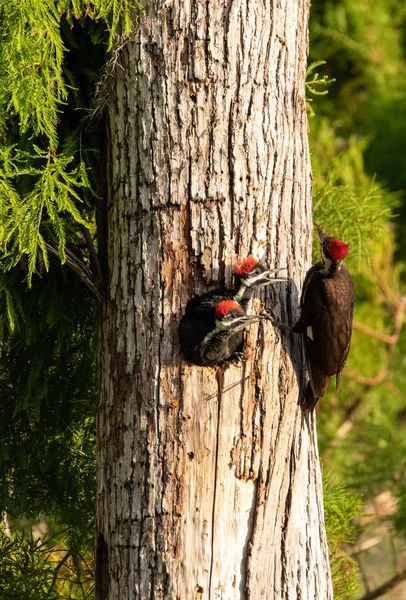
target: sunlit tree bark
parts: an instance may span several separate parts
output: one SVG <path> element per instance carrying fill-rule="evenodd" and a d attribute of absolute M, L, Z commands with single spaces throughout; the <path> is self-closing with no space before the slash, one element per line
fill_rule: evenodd
<path fill-rule="evenodd" d="M 246 336 L 244 363 L 204 369 L 186 363 L 180 355 L 177 328 L 189 297 L 221 284 L 231 285 L 232 268 L 237 259 L 252 254 L 272 266 L 288 266 L 289 283 L 277 284 L 253 302 L 252 311 L 260 311 L 263 303 L 287 323 L 297 319 L 298 296 L 311 256 L 311 180 L 305 95 L 309 2 L 301 0 L 146 0 L 136 33 L 122 49 L 113 76 L 113 99 L 109 109 L 107 233 L 108 276 L 106 309 L 101 324 L 100 355 L 100 400 L 98 424 L 97 600 L 168 599 L 329 600 L 332 596 L 323 514 L 321 480 L 313 420 L 304 423 L 297 400 L 306 375 L 299 337 L 282 335 L 269 323 L 254 325 Z"/>

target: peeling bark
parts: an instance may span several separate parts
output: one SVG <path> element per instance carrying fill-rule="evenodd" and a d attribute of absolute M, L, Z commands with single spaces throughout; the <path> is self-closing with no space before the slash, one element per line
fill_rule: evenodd
<path fill-rule="evenodd" d="M 285 322 L 293 323 L 297 319 L 299 290 L 311 258 L 311 179 L 305 103 L 305 81 L 308 35 L 308 0 L 146 0 L 135 37 L 123 48 L 120 65 L 114 73 L 114 103 L 109 109 L 108 262 L 107 300 L 100 335 L 100 403 L 98 415 L 97 566 L 97 600 L 227 600 L 332 599 L 323 512 L 321 482 L 314 421 L 304 422 L 297 403 L 304 380 L 304 358 L 299 336 L 281 334 L 268 322 L 252 326 L 246 336 L 244 364 L 207 368 L 192 366 L 180 357 L 177 329 L 188 298 L 224 283 L 229 286 L 235 260 L 251 254 L 273 267 L 288 266 L 289 282 L 268 287 L 253 303 L 251 311 L 258 312 L 264 304 Z"/>

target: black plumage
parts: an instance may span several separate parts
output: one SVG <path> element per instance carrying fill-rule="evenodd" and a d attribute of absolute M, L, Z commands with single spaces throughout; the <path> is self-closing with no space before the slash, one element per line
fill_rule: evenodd
<path fill-rule="evenodd" d="M 188 303 L 185 314 L 181 321 L 179 328 L 179 338 L 184 357 L 191 362 L 200 366 L 212 366 L 227 360 L 242 348 L 244 332 L 246 327 L 265 318 L 264 316 L 247 316 L 239 304 L 233 300 L 221 298 L 219 302 L 212 298 L 210 302 L 200 302 L 200 297 L 196 297 Z"/>
<path fill-rule="evenodd" d="M 283 280 L 272 276 L 282 269 L 268 269 L 252 257 L 248 257 L 236 265 L 234 271 L 235 285 L 234 289 L 216 289 L 195 297 L 189 301 L 179 327 L 179 338 L 182 351 L 186 359 L 198 365 L 207 366 L 220 363 L 242 350 L 244 335 L 243 331 L 245 327 L 264 318 L 262 317 L 248 317 L 246 313 L 253 293 L 258 287 Z"/>
<path fill-rule="evenodd" d="M 301 317 L 291 331 L 303 334 L 305 342 L 305 352 L 309 376 L 309 380 L 303 401 L 303 406 L 306 411 L 312 410 L 319 399 L 325 395 L 331 375 L 336 377 L 336 388 L 338 392 L 342 372 L 349 352 L 351 340 L 354 302 L 354 290 L 351 277 L 347 269 L 342 263 L 348 251 L 348 245 L 335 238 L 330 237 L 319 230 L 322 252 L 322 260 L 309 270 L 304 281 L 300 304 L 301 308 Z"/>

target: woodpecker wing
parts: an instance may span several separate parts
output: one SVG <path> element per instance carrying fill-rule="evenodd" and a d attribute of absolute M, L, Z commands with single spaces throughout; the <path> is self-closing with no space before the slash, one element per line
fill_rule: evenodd
<path fill-rule="evenodd" d="M 317 378 L 317 371 L 320 370 L 326 375 L 328 375 L 328 368 L 326 362 L 330 359 L 325 355 L 324 348 L 323 338 L 329 337 L 330 327 L 330 319 L 325 291 L 324 280 L 320 274 L 320 270 L 315 270 L 310 277 L 301 299 L 302 309 L 301 317 L 304 327 L 307 359 L 310 360 L 313 369 L 315 378 Z"/>
<path fill-rule="evenodd" d="M 343 288 L 344 296 L 347 298 L 345 306 L 341 307 L 341 315 L 343 320 L 346 324 L 345 333 L 344 332 L 346 346 L 342 354 L 340 365 L 336 375 L 336 391 L 338 392 L 340 386 L 342 371 L 345 365 L 348 355 L 350 349 L 352 333 L 352 328 L 354 305 L 354 290 L 351 277 L 347 269 L 344 270 L 345 279 L 343 279 Z M 344 348 L 344 339 L 342 343 Z"/>
<path fill-rule="evenodd" d="M 323 336 L 322 350 L 326 356 L 324 364 L 329 375 L 339 374 L 338 385 L 349 351 L 351 342 L 353 313 L 354 305 L 354 289 L 351 277 L 346 267 L 342 265 L 339 271 L 332 277 L 328 277 L 324 278 L 325 291 L 326 295 L 326 308 L 328 316 L 328 327 L 326 331 L 328 335 Z"/>
<path fill-rule="evenodd" d="M 320 362 L 320 349 L 316 343 L 306 336 L 305 339 L 305 352 L 311 389 L 315 399 L 321 398 L 325 395 L 329 382 L 330 376 L 323 372 Z"/>
<path fill-rule="evenodd" d="M 349 350 L 351 337 L 354 296 L 351 278 L 347 270 L 343 265 L 333 277 L 325 277 L 322 272 L 323 264 L 318 262 L 309 272 L 305 280 L 301 300 L 301 317 L 293 330 L 304 334 L 306 357 L 312 390 L 316 399 L 325 395 L 330 375 L 338 374 L 338 384 Z"/>
<path fill-rule="evenodd" d="M 201 364 L 204 366 L 208 366 L 218 364 L 228 359 L 238 350 L 243 347 L 244 335 L 243 331 L 235 333 L 225 330 L 214 333 L 211 337 L 207 336 L 200 346 L 199 351 L 202 358 Z"/>
<path fill-rule="evenodd" d="M 341 363 L 340 368 L 336 375 L 336 390 L 338 393 L 340 387 L 342 371 L 345 365 L 348 355 L 351 343 L 352 323 L 351 325 L 351 332 L 349 338 L 347 347 L 343 355 Z"/>
<path fill-rule="evenodd" d="M 329 380 L 329 376 L 323 371 L 320 357 L 319 332 L 319 328 L 322 324 L 325 318 L 325 292 L 320 272 L 323 266 L 321 262 L 311 267 L 306 276 L 303 285 L 300 303 L 301 309 L 301 317 L 292 329 L 295 333 L 303 333 L 305 342 L 305 352 L 310 382 L 310 390 L 308 386 L 304 402 L 307 409 L 311 406 L 314 406 L 318 398 L 324 396 Z"/>
<path fill-rule="evenodd" d="M 322 285 L 319 272 L 322 267 L 322 263 L 316 263 L 308 272 L 304 280 L 300 302 L 301 311 L 301 315 L 296 324 L 292 327 L 292 331 L 296 333 L 306 333 L 309 326 L 311 326 L 317 319 L 320 313 L 324 310 L 325 304 L 323 296 L 324 296 L 324 289 Z"/>
<path fill-rule="evenodd" d="M 311 267 L 307 273 L 303 284 L 300 302 L 301 311 L 301 315 L 297 323 L 293 326 L 292 331 L 296 333 L 306 333 L 307 326 L 315 321 L 320 311 L 324 309 L 324 304 L 320 299 L 320 293 L 322 294 L 323 290 L 319 285 L 318 271 L 322 268 L 322 263 L 320 262 Z M 307 298 L 309 283 L 310 285 L 310 295 L 314 297 L 315 302 L 308 302 Z"/>

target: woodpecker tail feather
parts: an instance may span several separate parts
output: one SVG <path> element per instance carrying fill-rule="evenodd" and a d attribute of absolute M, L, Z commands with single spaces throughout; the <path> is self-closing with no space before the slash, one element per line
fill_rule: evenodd
<path fill-rule="evenodd" d="M 302 397 L 300 404 L 304 413 L 306 414 L 312 411 L 315 407 L 319 399 L 315 397 L 309 381 L 307 384 L 306 389 Z"/>
<path fill-rule="evenodd" d="M 336 392 L 338 393 L 340 387 L 342 371 L 339 371 L 336 375 Z"/>

